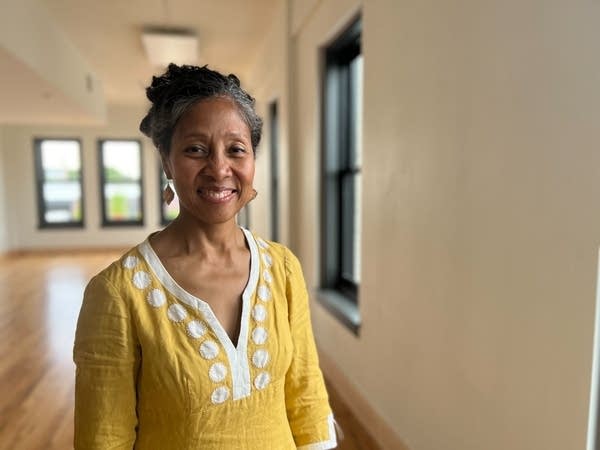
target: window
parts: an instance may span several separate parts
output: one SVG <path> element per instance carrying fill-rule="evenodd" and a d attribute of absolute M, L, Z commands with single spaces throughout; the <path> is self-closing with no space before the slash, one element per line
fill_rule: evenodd
<path fill-rule="evenodd" d="M 102 226 L 139 225 L 143 225 L 143 199 L 141 153 L 141 143 L 136 140 L 99 140 L 99 157 L 101 190 Z"/>
<path fill-rule="evenodd" d="M 270 104 L 269 109 L 270 135 L 270 154 L 271 176 L 271 184 L 270 188 L 271 194 L 271 238 L 274 242 L 279 240 L 279 170 L 278 127 L 279 129 L 277 102 L 275 101 Z"/>
<path fill-rule="evenodd" d="M 163 191 L 167 184 L 167 178 L 164 172 L 161 164 L 159 164 L 159 190 L 160 188 L 159 196 L 161 216 L 161 224 L 166 225 L 178 216 L 179 212 L 179 203 L 178 198 L 173 185 L 171 181 L 171 187 L 175 195 L 173 201 L 168 205 L 164 202 L 163 197 Z"/>
<path fill-rule="evenodd" d="M 79 140 L 73 139 L 35 139 L 34 144 L 34 153 L 37 187 L 38 209 L 38 228 L 83 227 L 83 201 L 81 144 Z"/>
<path fill-rule="evenodd" d="M 360 257 L 361 177 L 362 155 L 361 143 L 362 135 L 362 86 L 363 58 L 361 52 L 361 23 L 360 18 L 355 21 L 330 45 L 325 50 L 325 64 L 323 84 L 322 189 L 323 193 L 321 208 L 322 219 L 321 236 L 321 255 L 322 265 L 321 284 L 324 295 L 319 296 L 330 310 L 354 331 L 358 331 L 360 320 L 358 313 L 358 287 L 360 283 Z"/>

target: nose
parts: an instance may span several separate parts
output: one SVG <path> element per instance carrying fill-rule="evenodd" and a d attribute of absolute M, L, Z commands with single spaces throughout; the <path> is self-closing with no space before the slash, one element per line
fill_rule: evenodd
<path fill-rule="evenodd" d="M 206 171 L 207 173 L 216 179 L 221 179 L 226 177 L 231 174 L 229 161 L 224 152 L 217 151 L 213 151 L 207 160 Z"/>

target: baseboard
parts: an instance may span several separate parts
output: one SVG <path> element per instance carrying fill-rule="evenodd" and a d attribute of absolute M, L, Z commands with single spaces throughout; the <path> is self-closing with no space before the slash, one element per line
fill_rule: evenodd
<path fill-rule="evenodd" d="M 0 255 L 0 258 L 9 259 L 16 257 L 29 256 L 43 256 L 66 255 L 82 255 L 90 253 L 95 254 L 101 254 L 105 253 L 110 254 L 114 253 L 119 254 L 125 253 L 130 247 L 77 247 L 69 248 L 65 247 L 55 248 L 48 247 L 40 248 L 30 248 L 11 250 L 7 251 Z"/>
<path fill-rule="evenodd" d="M 323 352 L 319 350 L 320 365 L 325 377 L 330 381 L 336 391 L 363 426 L 368 430 L 370 434 L 384 450 L 410 450 L 408 446 L 404 444 L 395 432 L 387 423 L 373 408 L 365 398 L 350 381 L 337 366 L 333 360 Z"/>

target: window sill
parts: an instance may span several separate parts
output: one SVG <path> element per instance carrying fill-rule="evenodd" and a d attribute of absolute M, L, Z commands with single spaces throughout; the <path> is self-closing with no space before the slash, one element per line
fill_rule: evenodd
<path fill-rule="evenodd" d="M 320 289 L 316 291 L 316 297 L 319 302 L 326 309 L 345 326 L 353 332 L 357 337 L 359 334 L 361 323 L 360 313 L 357 304 L 337 291 L 328 289 Z"/>
<path fill-rule="evenodd" d="M 111 222 L 107 222 L 105 221 L 101 223 L 101 227 L 104 228 L 108 228 L 129 227 L 143 227 L 144 223 L 141 221 L 129 221 Z"/>

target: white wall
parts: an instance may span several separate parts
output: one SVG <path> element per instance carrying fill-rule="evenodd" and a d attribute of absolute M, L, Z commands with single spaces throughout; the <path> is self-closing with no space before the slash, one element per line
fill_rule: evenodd
<path fill-rule="evenodd" d="M 600 116 L 600 27 L 600 3 L 560 1 L 443 1 L 368 0 L 364 1 L 364 104 L 363 267 L 360 299 L 363 327 L 357 339 L 317 304 L 313 304 L 314 324 L 320 346 L 413 450 L 583 449 L 585 444 L 592 349 L 597 250 L 600 239 L 600 210 L 595 207 L 600 186 L 599 120 Z M 318 251 L 319 66 L 318 50 L 360 5 L 353 0 L 322 0 L 310 12 L 294 37 L 291 165 L 293 173 L 291 240 L 304 265 L 309 286 L 317 287 Z"/>
<path fill-rule="evenodd" d="M 43 4 L 38 0 L 24 0 L 14 1 L 6 0 L 2 6 L 0 17 L 0 61 L 3 67 L 3 80 L 7 86 L 0 86 L 0 92 L 6 101 L 14 104 L 11 113 L 0 117 L 5 123 L 30 123 L 34 120 L 27 120 L 27 113 L 38 120 L 38 113 L 27 101 L 31 101 L 46 113 L 54 106 L 55 110 L 54 118 L 48 119 L 56 122 L 56 117 L 67 118 L 72 122 L 95 124 L 103 123 L 106 117 L 106 105 L 101 81 L 97 77 L 89 64 L 60 28 L 56 26 Z M 39 96 L 43 94 L 44 100 L 40 101 Z"/>
<path fill-rule="evenodd" d="M 126 247 L 137 243 L 142 240 L 151 232 L 159 228 L 158 183 L 158 155 L 151 142 L 138 131 L 139 122 L 145 113 L 145 108 L 113 107 L 109 109 L 107 126 L 93 127 L 45 126 L 8 126 L 3 128 L 3 145 L 0 149 L 3 153 L 6 185 L 11 190 L 5 195 L 9 231 L 13 238 L 10 244 L 11 249 L 115 247 Z M 37 205 L 36 201 L 33 141 L 36 137 L 80 138 L 82 142 L 84 186 L 85 230 L 37 230 Z M 100 225 L 101 219 L 97 154 L 97 141 L 101 138 L 133 138 L 142 140 L 143 156 L 143 171 L 145 195 L 144 202 L 145 227 L 124 227 L 103 229 Z"/>

